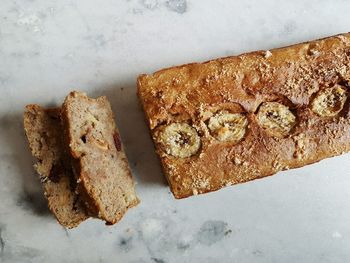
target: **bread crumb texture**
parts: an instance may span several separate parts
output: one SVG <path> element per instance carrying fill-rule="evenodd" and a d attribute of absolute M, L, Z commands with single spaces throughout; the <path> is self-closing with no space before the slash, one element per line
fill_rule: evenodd
<path fill-rule="evenodd" d="M 134 183 L 125 153 L 122 146 L 118 130 L 115 123 L 113 113 L 109 102 L 106 97 L 100 97 L 96 99 L 90 98 L 84 93 L 75 91 L 70 93 L 66 98 L 62 108 L 62 119 L 64 124 L 65 132 L 68 141 L 70 154 L 77 164 L 76 174 L 77 190 L 82 193 L 85 198 L 85 204 L 96 216 L 104 220 L 109 224 L 113 224 L 117 222 L 121 219 L 128 209 L 138 204 L 139 202 L 134 189 Z"/>

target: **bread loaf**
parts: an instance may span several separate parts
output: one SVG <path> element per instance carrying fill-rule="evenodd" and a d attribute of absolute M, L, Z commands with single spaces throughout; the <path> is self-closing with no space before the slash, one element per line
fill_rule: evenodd
<path fill-rule="evenodd" d="M 138 95 L 142 104 L 150 130 L 166 176 L 175 197 L 181 198 L 217 190 L 225 186 L 245 182 L 274 174 L 279 171 L 303 166 L 350 151 L 350 114 L 349 110 L 350 50 L 350 35 L 347 33 L 323 39 L 272 50 L 260 51 L 213 60 L 203 63 L 195 63 L 161 70 L 153 74 L 138 76 Z"/>

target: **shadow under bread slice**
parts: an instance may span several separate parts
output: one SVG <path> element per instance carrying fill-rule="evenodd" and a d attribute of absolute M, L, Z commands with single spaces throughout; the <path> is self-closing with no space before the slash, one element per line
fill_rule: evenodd
<path fill-rule="evenodd" d="M 176 198 L 183 198 L 193 195 L 214 191 L 226 186 L 246 182 L 271 175 L 283 170 L 299 167 L 350 151 L 350 103 L 349 99 L 350 77 L 350 34 L 346 33 L 331 37 L 267 51 L 258 51 L 209 61 L 202 63 L 194 63 L 161 70 L 152 74 L 138 76 L 138 92 L 155 145 L 172 192 Z"/>
<path fill-rule="evenodd" d="M 73 228 L 77 226 L 83 221 L 88 218 L 85 208 L 79 197 L 75 191 L 75 181 L 73 177 L 72 171 L 68 157 L 64 152 L 62 141 L 62 129 L 60 117 L 60 108 L 50 109 L 45 109 L 38 105 L 27 105 L 25 109 L 24 118 L 24 128 L 29 144 L 30 149 L 33 155 L 38 161 L 34 166 L 37 172 L 40 176 L 45 195 L 48 201 L 49 208 L 55 216 L 60 224 L 68 228 Z"/>
<path fill-rule="evenodd" d="M 75 173 L 78 184 L 77 190 L 84 194 L 86 203 L 90 211 L 97 211 L 97 216 L 105 221 L 109 224 L 113 224 L 117 222 L 121 219 L 128 209 L 138 204 L 139 201 L 135 193 L 134 184 L 129 166 L 124 152 L 116 125 L 111 107 L 106 97 L 100 97 L 96 99 L 88 98 L 85 93 L 79 92 L 71 92 L 66 98 L 62 108 L 62 116 L 63 126 L 65 130 L 65 138 L 70 149 L 71 156 L 74 160 L 76 171 Z"/>

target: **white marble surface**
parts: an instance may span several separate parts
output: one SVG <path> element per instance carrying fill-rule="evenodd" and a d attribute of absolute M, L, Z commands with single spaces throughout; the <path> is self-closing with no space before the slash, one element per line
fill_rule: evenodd
<path fill-rule="evenodd" d="M 163 67 L 195 61 L 203 61 L 213 58 L 259 49 L 267 49 L 348 31 L 350 27 L 350 2 L 345 0 L 295 1 L 165 0 L 78 0 L 47 1 L 43 0 L 1 0 L 0 9 L 0 262 L 154 262 L 158 263 L 189 262 L 350 262 L 350 155 L 345 155 L 303 168 L 281 173 L 275 176 L 184 200 L 175 200 L 170 193 L 161 173 L 135 93 L 135 79 L 139 73 L 152 72 Z M 134 174 L 138 182 L 137 191 L 142 203 L 130 211 L 119 224 L 108 228 L 100 221 L 90 219 L 74 230 L 66 230 L 58 225 L 48 211 L 39 183 L 32 167 L 32 159 L 23 136 L 21 115 L 25 104 L 32 103 L 56 106 L 71 89 L 85 90 L 92 96 L 106 94 L 112 102 Z"/>

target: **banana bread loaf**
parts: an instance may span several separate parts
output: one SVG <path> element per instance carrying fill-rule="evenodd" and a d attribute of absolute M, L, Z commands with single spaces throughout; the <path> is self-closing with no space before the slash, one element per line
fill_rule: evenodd
<path fill-rule="evenodd" d="M 274 174 L 279 171 L 302 166 L 350 151 L 350 114 L 349 110 L 350 50 L 350 35 L 347 33 L 327 38 L 268 51 L 259 51 L 210 61 L 203 63 L 196 63 L 165 69 L 150 75 L 141 75 L 138 79 L 138 95 L 143 106 L 150 130 L 166 176 L 175 197 L 182 198 L 219 189 L 225 186 L 245 182 Z"/>
<path fill-rule="evenodd" d="M 128 209 L 138 204 L 139 201 L 135 193 L 134 184 L 128 164 L 121 142 L 119 132 L 115 124 L 113 114 L 109 103 L 106 97 L 100 97 L 96 99 L 88 98 L 85 93 L 79 92 L 71 92 L 66 98 L 62 108 L 62 116 L 63 126 L 65 130 L 65 137 L 69 146 L 70 153 L 75 163 L 76 177 L 78 185 L 77 189 L 82 195 L 90 212 L 95 212 L 98 217 L 104 220 L 109 224 L 113 224 L 119 221 Z"/>
<path fill-rule="evenodd" d="M 66 227 L 71 228 L 78 226 L 83 221 L 88 218 L 83 205 L 79 197 L 75 192 L 75 185 L 68 157 L 64 152 L 62 144 L 62 130 L 60 118 L 60 109 L 44 109 L 38 105 L 28 105 L 25 110 L 24 117 L 24 126 L 26 135 L 28 139 L 30 148 L 32 153 L 38 160 L 34 167 L 40 176 L 46 198 L 47 198 L 49 208 L 55 216 L 60 224 Z"/>

